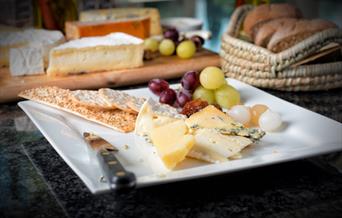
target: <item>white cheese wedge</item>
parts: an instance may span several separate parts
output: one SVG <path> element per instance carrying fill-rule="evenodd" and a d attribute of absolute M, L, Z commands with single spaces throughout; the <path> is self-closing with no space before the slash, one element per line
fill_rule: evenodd
<path fill-rule="evenodd" d="M 176 165 L 184 160 L 194 144 L 194 136 L 188 133 L 188 129 L 184 121 L 185 120 L 178 120 L 173 122 L 172 122 L 162 126 L 155 128 L 151 129 L 151 138 L 152 142 L 155 146 L 158 154 L 166 167 L 172 170 Z"/>
<path fill-rule="evenodd" d="M 218 130 L 214 129 L 203 128 L 196 130 L 194 137 L 195 137 L 195 144 L 187 156 L 194 158 L 210 162 L 223 162 L 228 160 L 228 158 L 232 157 L 238 154 L 244 148 L 253 143 L 250 139 L 240 136 L 232 136 L 220 134 Z"/>
<path fill-rule="evenodd" d="M 38 47 L 33 46 L 31 47 L 26 47 L 14 48 L 10 49 L 10 72 L 12 76 L 32 75 L 37 74 L 44 74 L 44 62 L 42 56 L 43 58 L 43 51 L 42 47 L 38 46 Z"/>
<path fill-rule="evenodd" d="M 9 55 L 10 49 L 14 48 L 27 47 L 40 47 L 43 51 L 40 57 L 43 58 L 45 68 L 48 64 L 48 59 L 49 51 L 54 47 L 66 41 L 63 35 L 60 31 L 55 31 L 36 29 L 24 29 L 26 30 L 10 31 L 0 31 L 0 66 L 9 66 Z"/>
<path fill-rule="evenodd" d="M 143 65 L 143 40 L 124 33 L 113 33 L 108 35 L 99 37 L 86 37 L 79 39 L 70 41 L 52 49 L 50 53 L 49 66 L 47 70 L 48 75 L 64 75 L 76 73 L 112 70 L 138 67 Z"/>
<path fill-rule="evenodd" d="M 150 132 L 155 128 L 169 123 L 175 121 L 179 119 L 183 119 L 187 118 L 184 115 L 178 114 L 177 110 L 174 108 L 167 105 L 161 104 L 157 102 L 150 98 L 149 99 L 145 101 L 140 110 L 136 120 L 135 127 L 135 134 L 149 138 L 150 136 Z"/>

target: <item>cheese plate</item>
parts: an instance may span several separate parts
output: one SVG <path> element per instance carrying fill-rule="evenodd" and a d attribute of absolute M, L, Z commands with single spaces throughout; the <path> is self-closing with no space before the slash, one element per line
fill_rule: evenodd
<path fill-rule="evenodd" d="M 30 118 L 50 143 L 56 151 L 81 179 L 93 194 L 110 190 L 109 185 L 101 180 L 102 174 L 97 162 L 93 158 L 82 136 L 82 132 L 92 132 L 100 136 L 119 149 L 117 157 L 127 170 L 134 172 L 137 178 L 137 188 L 148 186 L 226 173 L 309 157 L 336 151 L 342 150 L 342 124 L 323 116 L 280 99 L 254 87 L 233 79 L 228 79 L 229 83 L 239 90 L 245 105 L 252 105 L 258 103 L 269 105 L 282 116 L 284 123 L 281 130 L 267 134 L 257 143 L 250 146 L 242 151 L 242 158 L 215 164 L 211 164 L 188 158 L 177 166 L 173 171 L 164 172 L 158 167 L 160 163 L 151 164 L 157 159 L 152 155 L 154 147 L 143 138 L 132 133 L 121 133 L 63 111 L 31 101 L 24 101 L 17 103 Z M 156 98 L 147 88 L 126 90 L 126 92 L 136 96 Z"/>

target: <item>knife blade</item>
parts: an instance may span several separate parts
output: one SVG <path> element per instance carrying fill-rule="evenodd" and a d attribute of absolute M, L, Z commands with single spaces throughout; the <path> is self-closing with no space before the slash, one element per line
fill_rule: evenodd
<path fill-rule="evenodd" d="M 83 132 L 83 136 L 85 140 L 96 153 L 96 157 L 103 171 L 105 177 L 109 184 L 111 189 L 119 191 L 120 190 L 125 190 L 134 188 L 136 184 L 136 178 L 134 173 L 125 170 L 125 169 L 119 161 L 115 155 L 118 151 L 118 149 L 104 139 L 97 135 L 93 133 Z"/>

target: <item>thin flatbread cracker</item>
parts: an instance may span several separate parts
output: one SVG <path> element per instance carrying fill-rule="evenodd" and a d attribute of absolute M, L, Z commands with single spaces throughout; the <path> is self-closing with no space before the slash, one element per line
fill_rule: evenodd
<path fill-rule="evenodd" d="M 85 90 L 77 90 L 73 91 L 70 91 L 70 95 L 72 100 L 83 106 L 90 107 L 100 108 L 107 109 L 112 109 L 117 108 L 114 106 L 109 104 L 102 98 L 98 92 L 99 91 Z"/>
<path fill-rule="evenodd" d="M 140 110 L 140 109 L 146 100 L 145 98 L 140 97 L 130 96 L 129 101 L 125 104 L 133 110 L 137 112 L 138 114 Z"/>
<path fill-rule="evenodd" d="M 132 96 L 124 92 L 107 88 L 103 88 L 98 91 L 100 95 L 107 103 L 107 104 L 112 105 L 112 106 L 128 112 L 137 114 L 139 112 L 135 110 L 128 106 L 128 103 L 132 101 Z"/>
<path fill-rule="evenodd" d="M 24 98 L 38 102 L 44 104 L 66 111 L 79 116 L 86 119 L 100 124 L 121 132 L 130 132 L 134 130 L 135 122 L 137 115 L 130 113 L 117 109 L 95 109 L 88 107 L 83 106 L 76 103 L 70 99 L 70 91 L 56 87 L 41 87 L 23 91 L 19 93 L 19 96 Z"/>

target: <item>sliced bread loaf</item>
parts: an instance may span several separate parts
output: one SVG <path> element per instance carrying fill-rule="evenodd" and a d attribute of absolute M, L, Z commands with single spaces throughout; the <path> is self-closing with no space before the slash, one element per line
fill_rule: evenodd
<path fill-rule="evenodd" d="M 329 21 L 318 19 L 310 20 L 306 20 L 298 20 L 294 25 L 284 26 L 283 28 L 279 28 L 273 35 L 269 41 L 266 48 L 273 52 L 277 53 L 287 49 L 291 47 L 301 41 L 318 32 L 331 28 L 337 28 L 336 24 Z"/>
<path fill-rule="evenodd" d="M 262 25 L 260 27 L 257 31 L 254 38 L 254 44 L 259 45 L 257 46 L 267 47 L 268 42 L 276 31 L 283 28 L 292 28 L 295 24 L 297 20 L 296 18 L 278 18 L 265 23 Z"/>
<path fill-rule="evenodd" d="M 255 33 L 260 26 L 264 23 L 269 21 L 273 19 L 286 17 L 289 18 L 298 18 L 302 17 L 301 12 L 294 6 L 290 4 L 282 3 L 280 4 L 264 4 L 256 7 L 247 14 L 243 24 L 243 30 L 252 40 L 254 37 Z"/>

